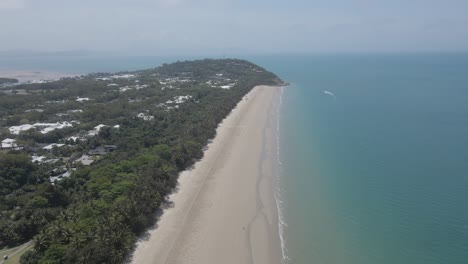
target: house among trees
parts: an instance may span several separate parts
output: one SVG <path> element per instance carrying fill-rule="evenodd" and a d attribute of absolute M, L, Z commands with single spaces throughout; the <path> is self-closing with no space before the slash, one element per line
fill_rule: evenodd
<path fill-rule="evenodd" d="M 44 147 L 43 146 L 43 150 L 47 150 L 49 151 L 53 149 L 55 147 L 59 148 L 65 146 L 65 144 L 61 144 L 53 143 L 51 144 Z"/>
<path fill-rule="evenodd" d="M 110 153 L 108 152 L 113 152 L 117 147 L 116 145 L 104 145 L 104 149 L 106 150 L 106 152 Z"/>
<path fill-rule="evenodd" d="M 101 146 L 89 151 L 88 154 L 88 155 L 93 156 L 99 156 L 104 155 L 108 153 L 112 152 L 118 147 L 115 145 L 103 145 L 105 146 Z"/>
<path fill-rule="evenodd" d="M 14 139 L 6 138 L 8 139 L 4 139 L 1 143 L 1 149 L 6 149 L 17 148 L 16 140 Z"/>
<path fill-rule="evenodd" d="M 91 165 L 94 161 L 90 156 L 83 154 L 80 158 L 75 161 L 75 162 L 80 163 L 85 166 L 87 166 Z"/>

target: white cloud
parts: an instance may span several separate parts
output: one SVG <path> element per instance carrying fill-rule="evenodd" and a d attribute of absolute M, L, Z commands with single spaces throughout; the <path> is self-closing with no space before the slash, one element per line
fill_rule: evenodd
<path fill-rule="evenodd" d="M 0 0 L 0 9 L 15 9 L 24 8 L 25 4 L 24 0 Z"/>

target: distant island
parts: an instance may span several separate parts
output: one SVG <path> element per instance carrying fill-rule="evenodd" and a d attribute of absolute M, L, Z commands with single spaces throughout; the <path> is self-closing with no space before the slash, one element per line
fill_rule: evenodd
<path fill-rule="evenodd" d="M 34 239 L 34 248 L 21 256 L 21 263 L 122 263 L 136 242 L 136 237 L 155 223 L 155 212 L 176 186 L 179 173 L 188 168 L 203 156 L 203 148 L 215 136 L 217 126 L 252 88 L 259 85 L 284 85 L 276 75 L 245 60 L 230 59 L 214 60 L 202 60 L 178 62 L 151 69 L 130 72 L 102 73 L 37 83 L 19 84 L 0 89 L 0 235 L 0 248 L 20 245 Z M 13 79 L 1 78 L 0 83 L 14 83 Z"/>
<path fill-rule="evenodd" d="M 0 77 L 0 85 L 5 84 L 11 84 L 18 83 L 18 80 L 13 78 L 4 78 Z"/>

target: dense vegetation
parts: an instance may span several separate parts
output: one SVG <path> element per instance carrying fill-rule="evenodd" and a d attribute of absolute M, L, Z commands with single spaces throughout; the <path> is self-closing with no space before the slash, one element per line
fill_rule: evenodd
<path fill-rule="evenodd" d="M 215 134 L 217 125 L 254 86 L 261 84 L 278 84 L 282 82 L 273 74 L 245 60 L 207 60 L 174 63 L 149 70 L 127 73 L 136 76 L 129 78 L 116 78 L 109 74 L 96 74 L 41 84 L 17 85 L 15 89 L 26 91 L 25 94 L 0 94 L 0 126 L 5 128 L 0 133 L 0 138 L 15 138 L 21 148 L 0 152 L 0 244 L 13 246 L 22 243 L 34 237 L 34 250 L 27 253 L 21 259 L 21 263 L 121 263 L 132 248 L 137 236 L 155 222 L 155 212 L 162 204 L 165 198 L 176 186 L 178 173 L 190 166 L 203 155 L 203 147 Z M 42 134 L 33 128 L 13 136 L 6 127 L 36 122 L 61 122 L 79 120 L 74 126 Z M 101 157 L 89 166 L 73 163 L 79 156 L 96 147 L 110 144 L 118 146 L 115 151 Z M 70 169 L 72 175 L 52 184 L 49 178 L 56 167 Z M 29 156 L 35 154 L 56 158 L 50 163 L 32 163 Z M 47 143 L 69 143 L 63 147 L 47 152 L 37 147 Z M 86 136 L 86 131 L 99 124 L 108 125 L 93 136 Z M 175 105 L 167 101 L 178 96 L 190 96 L 182 103 Z M 68 142 L 67 136 L 81 135 L 79 142 Z M 152 117 L 147 119 L 135 117 L 139 112 Z M 77 97 L 91 98 L 86 102 L 76 102 Z M 219 88 L 229 83 L 229 89 Z M 121 87 L 138 87 L 125 90 Z M 40 111 L 29 111 L 41 107 Z M 82 111 L 66 112 L 75 109 Z"/>

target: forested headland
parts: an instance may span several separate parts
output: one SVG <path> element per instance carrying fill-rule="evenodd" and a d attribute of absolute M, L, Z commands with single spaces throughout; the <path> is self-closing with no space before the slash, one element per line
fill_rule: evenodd
<path fill-rule="evenodd" d="M 0 139 L 2 143 L 0 150 L 0 247 L 14 246 L 33 239 L 35 248 L 22 256 L 20 263 L 122 263 L 136 242 L 136 238 L 156 222 L 156 211 L 176 186 L 178 174 L 192 165 L 203 156 L 203 147 L 215 136 L 217 126 L 255 85 L 282 85 L 282 81 L 272 73 L 248 61 L 232 59 L 212 60 L 211 59 L 165 64 L 157 68 L 133 72 L 99 73 L 47 82 L 4 87 L 0 92 Z"/>

